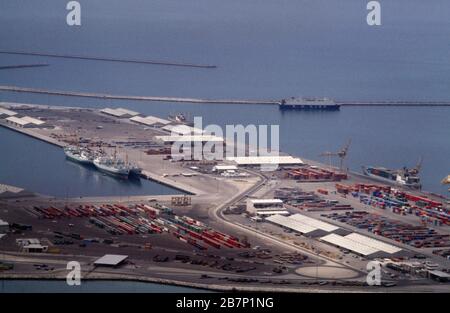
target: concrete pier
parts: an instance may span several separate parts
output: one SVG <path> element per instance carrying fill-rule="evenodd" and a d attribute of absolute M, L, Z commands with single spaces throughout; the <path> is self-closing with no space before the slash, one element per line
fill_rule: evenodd
<path fill-rule="evenodd" d="M 253 100 L 231 99 L 208 99 L 196 98 L 174 97 L 144 96 L 118 95 L 99 93 L 78 92 L 70 91 L 62 91 L 32 88 L 13 86 L 4 86 L 0 86 L 0 91 L 11 92 L 29 93 L 62 96 L 82 97 L 93 98 L 119 100 L 149 101 L 166 102 L 193 103 L 216 104 L 279 104 L 279 101 L 273 100 Z"/>

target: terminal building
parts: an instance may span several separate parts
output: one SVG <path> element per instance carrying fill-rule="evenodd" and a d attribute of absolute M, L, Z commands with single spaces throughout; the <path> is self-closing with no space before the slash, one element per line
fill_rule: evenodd
<path fill-rule="evenodd" d="M 248 199 L 246 208 L 249 213 L 259 216 L 282 215 L 289 215 L 289 212 L 285 208 L 282 200 L 278 199 Z"/>

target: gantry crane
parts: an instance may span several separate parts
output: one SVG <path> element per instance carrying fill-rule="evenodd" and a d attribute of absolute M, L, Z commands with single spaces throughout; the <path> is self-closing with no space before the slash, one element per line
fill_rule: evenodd
<path fill-rule="evenodd" d="M 330 168 L 331 166 L 331 157 L 337 157 L 340 159 L 339 164 L 339 170 L 342 172 L 344 172 L 344 167 L 343 169 L 344 163 L 344 161 L 347 156 L 349 148 L 351 143 L 351 139 L 349 139 L 346 145 L 340 150 L 336 152 L 331 152 L 327 151 L 320 154 L 319 156 L 328 157 Z"/>

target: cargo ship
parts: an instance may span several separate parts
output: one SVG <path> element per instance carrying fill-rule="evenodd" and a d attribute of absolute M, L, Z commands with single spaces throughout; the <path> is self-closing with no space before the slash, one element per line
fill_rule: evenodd
<path fill-rule="evenodd" d="M 405 167 L 399 170 L 388 169 L 381 167 L 364 167 L 363 165 L 362 169 L 364 174 L 368 176 L 377 180 L 401 186 L 417 189 L 421 189 L 420 177 L 418 175 L 419 171 L 418 167 L 411 169 Z"/>
<path fill-rule="evenodd" d="M 93 163 L 96 167 L 98 170 L 110 175 L 122 178 L 128 178 L 128 177 L 130 173 L 130 167 L 126 166 L 124 162 L 115 158 L 110 157 L 106 156 L 102 156 L 94 159 Z"/>
<path fill-rule="evenodd" d="M 93 163 L 93 156 L 91 152 L 89 150 L 74 146 L 68 146 L 64 148 L 64 152 L 66 156 L 66 158 L 72 161 L 83 164 L 88 165 L 92 165 Z"/>
<path fill-rule="evenodd" d="M 296 97 L 292 97 L 287 99 L 282 99 L 278 107 L 282 110 L 316 110 L 335 111 L 340 109 L 340 104 L 337 104 L 334 100 L 327 98 L 316 98 Z"/>

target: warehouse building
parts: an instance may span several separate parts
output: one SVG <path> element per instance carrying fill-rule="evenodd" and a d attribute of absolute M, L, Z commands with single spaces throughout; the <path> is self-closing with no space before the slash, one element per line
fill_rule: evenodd
<path fill-rule="evenodd" d="M 265 218 L 265 220 L 281 227 L 301 234 L 306 236 L 313 237 L 323 236 L 326 232 L 322 230 L 317 228 L 300 222 L 288 217 L 276 214 L 278 215 L 273 215 Z"/>
<path fill-rule="evenodd" d="M 251 214 L 262 216 L 279 215 L 289 215 L 289 212 L 285 208 L 282 200 L 278 199 L 247 199 L 247 205 L 246 210 Z"/>
<path fill-rule="evenodd" d="M 39 239 L 33 238 L 28 238 L 24 239 L 20 238 L 22 239 L 16 239 L 16 243 L 20 246 L 21 251 L 29 253 L 42 253 L 47 251 L 48 250 L 48 246 L 46 246 L 42 245 Z"/>
<path fill-rule="evenodd" d="M 300 214 L 295 214 L 288 217 L 290 218 L 307 225 L 323 231 L 325 233 L 347 233 L 346 231 L 340 232 L 341 229 L 337 226 L 327 223 L 317 219 L 313 218 Z"/>
<path fill-rule="evenodd" d="M 161 140 L 165 144 L 172 144 L 176 142 L 179 143 L 193 143 L 200 142 L 204 144 L 205 143 L 224 143 L 224 139 L 221 137 L 216 136 L 212 135 L 175 135 L 173 136 L 156 136 L 157 139 Z"/>
<path fill-rule="evenodd" d="M 215 165 L 212 170 L 214 172 L 221 173 L 229 171 L 236 171 L 238 170 L 237 166 L 233 165 Z"/>
<path fill-rule="evenodd" d="M 39 244 L 31 244 L 29 245 L 23 246 L 22 249 L 23 252 L 32 253 L 42 253 L 47 252 L 48 248 L 48 246 L 46 246 Z"/>
<path fill-rule="evenodd" d="M 345 236 L 341 236 L 336 234 L 330 234 L 319 239 L 330 244 L 347 250 L 364 257 L 376 258 L 383 257 L 395 257 L 401 255 L 402 251 L 400 248 L 393 246 L 372 238 L 354 233 Z"/>
<path fill-rule="evenodd" d="M 7 118 L 6 117 L 6 122 L 16 127 L 25 128 L 43 128 L 48 126 L 44 121 L 34 118 L 27 116 L 22 117 L 20 118 L 16 116 L 11 116 Z"/>
<path fill-rule="evenodd" d="M 300 214 L 295 214 L 287 217 L 283 216 L 284 217 L 272 216 L 266 218 L 266 221 L 276 224 L 280 226 L 311 237 L 320 237 L 332 232 L 338 232 L 341 230 L 346 233 L 346 231 L 334 225 Z"/>
<path fill-rule="evenodd" d="M 95 266 L 116 267 L 124 263 L 125 261 L 128 257 L 127 255 L 121 255 L 107 254 L 102 257 L 98 259 L 94 262 L 94 266 Z"/>
<path fill-rule="evenodd" d="M 0 118 L 4 119 L 5 118 L 17 115 L 17 113 L 13 111 L 0 107 Z"/>
<path fill-rule="evenodd" d="M 291 156 L 247 156 L 243 157 L 228 157 L 227 160 L 235 162 L 238 166 L 271 166 L 278 165 L 276 166 L 295 165 L 303 165 L 304 163 L 300 158 L 296 158 Z"/>
<path fill-rule="evenodd" d="M 159 128 L 171 123 L 170 121 L 160 118 L 152 116 L 143 117 L 139 116 L 135 116 L 131 118 L 130 117 L 130 121 L 147 126 L 155 127 Z"/>
<path fill-rule="evenodd" d="M 119 118 L 129 118 L 140 115 L 139 114 L 139 113 L 134 111 L 122 108 L 118 108 L 114 109 L 110 108 L 105 108 L 100 111 L 101 113 Z"/>
<path fill-rule="evenodd" d="M 361 235 L 357 233 L 352 233 L 344 237 L 356 242 L 369 246 L 386 253 L 387 255 L 392 256 L 398 256 L 402 254 L 402 249 L 396 246 L 377 240 L 373 238 Z"/>
<path fill-rule="evenodd" d="M 204 133 L 202 129 L 197 128 L 185 125 L 167 125 L 163 127 L 162 128 L 162 129 L 169 132 L 173 135 L 201 135 Z"/>

